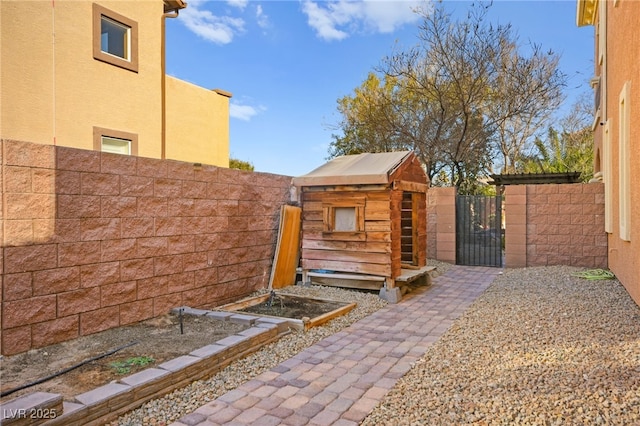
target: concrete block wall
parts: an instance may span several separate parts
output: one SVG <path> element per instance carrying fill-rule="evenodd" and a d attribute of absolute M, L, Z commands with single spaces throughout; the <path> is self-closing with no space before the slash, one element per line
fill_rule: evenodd
<path fill-rule="evenodd" d="M 1 140 L 2 172 L 0 271 L 2 275 L 1 354 L 13 354 L 158 316 L 177 306 L 208 307 L 220 305 L 239 298 L 267 285 L 275 246 L 280 207 L 290 201 L 290 177 L 241 171 L 182 162 L 143 158 L 16 141 Z"/>
<path fill-rule="evenodd" d="M 509 185 L 505 187 L 503 206 L 505 225 L 505 266 L 511 268 L 534 266 L 565 265 L 598 268 L 607 268 L 607 235 L 604 230 L 604 185 L 600 183 L 580 184 Z M 427 196 L 427 258 L 456 263 L 455 188 L 430 187 Z"/>
<path fill-rule="evenodd" d="M 510 268 L 517 267 L 527 267 L 527 261 L 527 186 L 523 185 L 506 186 L 503 202 L 503 211 L 505 227 L 505 266 Z"/>
<path fill-rule="evenodd" d="M 506 225 L 505 245 L 506 267 L 513 267 L 563 265 L 597 268 L 607 268 L 607 235 L 604 230 L 604 185 L 600 183 L 572 184 L 507 186 L 505 191 L 504 210 Z"/>
<path fill-rule="evenodd" d="M 427 193 L 427 258 L 451 263 L 455 263 L 456 259 L 456 243 L 455 206 L 456 188 L 450 187 L 445 188 L 441 187 L 430 187 Z"/>

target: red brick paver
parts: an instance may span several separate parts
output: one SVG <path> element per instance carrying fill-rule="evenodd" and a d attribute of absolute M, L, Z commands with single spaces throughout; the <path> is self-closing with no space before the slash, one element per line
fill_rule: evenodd
<path fill-rule="evenodd" d="M 175 422 L 171 426 L 296 424 L 321 425 L 355 425 L 363 420 L 395 384 L 428 349 L 493 281 L 502 270 L 495 268 L 456 266 L 434 280 L 432 285 L 409 294 L 397 304 L 391 304 L 345 329 L 319 342 L 286 361 Z"/>

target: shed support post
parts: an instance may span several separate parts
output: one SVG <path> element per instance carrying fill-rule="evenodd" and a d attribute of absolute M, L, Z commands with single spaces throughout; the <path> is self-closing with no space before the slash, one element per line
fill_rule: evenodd
<path fill-rule="evenodd" d="M 311 280 L 309 276 L 308 275 L 308 270 L 304 269 L 302 272 L 302 281 L 296 284 L 298 284 L 304 286 L 311 286 Z"/>
<path fill-rule="evenodd" d="M 390 303 L 398 303 L 402 297 L 402 293 L 400 288 L 394 286 L 394 281 L 391 277 L 387 277 L 382 288 L 380 289 L 379 296 L 383 299 Z"/>

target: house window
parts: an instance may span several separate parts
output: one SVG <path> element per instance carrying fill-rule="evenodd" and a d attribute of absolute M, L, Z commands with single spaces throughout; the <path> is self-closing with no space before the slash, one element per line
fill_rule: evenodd
<path fill-rule="evenodd" d="M 346 240 L 365 240 L 364 211 L 365 203 L 364 199 L 348 200 L 341 200 L 325 201 L 323 204 L 323 235 L 325 238 Z"/>
<path fill-rule="evenodd" d="M 138 151 L 138 138 L 136 134 L 108 129 L 94 127 L 94 150 L 127 155 L 137 155 Z"/>
<path fill-rule="evenodd" d="M 626 241 L 630 241 L 631 233 L 631 213 L 630 168 L 630 158 L 631 154 L 630 149 L 630 102 L 631 98 L 630 87 L 630 83 L 628 80 L 623 87 L 619 97 L 619 224 L 620 238 Z"/>
<path fill-rule="evenodd" d="M 130 60 L 130 34 L 131 28 L 118 22 L 112 20 L 104 16 L 101 16 L 101 51 L 121 58 L 126 60 Z"/>
<path fill-rule="evenodd" d="M 96 4 L 93 4 L 93 54 L 95 59 L 126 69 L 136 72 L 138 71 L 138 24 L 134 21 Z"/>
<path fill-rule="evenodd" d="M 602 164 L 603 173 L 605 206 L 605 232 L 612 233 L 613 226 L 612 223 L 613 218 L 612 213 L 612 199 L 611 195 L 612 191 L 612 178 L 611 143 L 609 129 L 609 120 L 604 124 L 603 135 L 603 145 L 602 149 L 603 155 L 603 166 Z"/>
<path fill-rule="evenodd" d="M 125 139 L 116 138 L 108 136 L 101 136 L 101 151 L 127 155 L 131 155 L 131 140 Z"/>

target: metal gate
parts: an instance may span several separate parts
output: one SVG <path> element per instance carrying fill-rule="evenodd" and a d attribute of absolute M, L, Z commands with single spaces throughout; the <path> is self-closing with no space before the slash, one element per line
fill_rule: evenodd
<path fill-rule="evenodd" d="M 456 200 L 456 264 L 461 265 L 502 267 L 503 263 L 502 200 L 502 196 L 457 195 Z"/>

